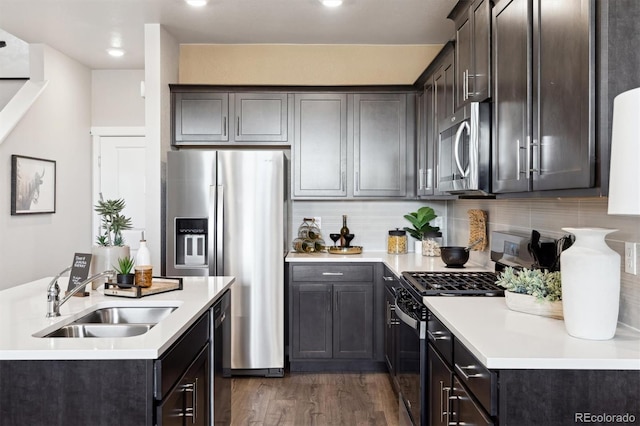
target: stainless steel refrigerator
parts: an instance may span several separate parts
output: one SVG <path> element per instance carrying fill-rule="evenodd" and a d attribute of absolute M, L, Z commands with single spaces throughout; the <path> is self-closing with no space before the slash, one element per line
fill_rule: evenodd
<path fill-rule="evenodd" d="M 231 293 L 231 373 L 271 376 L 282 376 L 284 371 L 284 288 L 285 212 L 285 159 L 283 151 L 242 151 L 183 150 L 169 152 L 167 161 L 166 226 L 166 274 L 170 276 L 205 276 L 224 275 L 237 277 Z"/>

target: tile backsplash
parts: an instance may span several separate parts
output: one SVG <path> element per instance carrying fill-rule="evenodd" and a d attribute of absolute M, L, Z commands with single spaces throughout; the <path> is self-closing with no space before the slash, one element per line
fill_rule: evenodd
<path fill-rule="evenodd" d="M 607 198 L 602 198 L 573 199 L 521 199 L 499 200 L 459 200 L 447 202 L 447 227 L 451 244 L 463 244 L 468 241 L 469 221 L 467 213 L 468 209 L 482 209 L 488 212 L 488 232 L 504 230 L 529 233 L 533 229 L 538 230 L 542 235 L 557 238 L 567 233 L 561 230 L 565 227 L 598 227 L 618 229 L 606 237 L 607 244 L 624 258 L 624 242 L 640 242 L 640 218 L 629 216 L 611 216 L 607 214 Z M 636 276 L 625 273 L 621 261 L 621 288 L 619 321 L 640 330 L 640 275 Z M 488 263 L 490 254 L 488 250 L 482 252 L 472 252 L 472 260 L 484 264 Z"/>
<path fill-rule="evenodd" d="M 432 207 L 438 216 L 443 218 L 443 227 L 446 214 L 446 203 L 441 201 L 321 201 L 294 201 L 292 205 L 291 220 L 291 237 L 296 238 L 298 228 L 305 217 L 320 217 L 322 234 L 326 244 L 332 244 L 328 234 L 338 232 L 342 226 L 342 215 L 346 214 L 350 231 L 355 237 L 351 244 L 355 246 L 362 246 L 364 251 L 386 251 L 388 231 L 397 228 L 402 228 L 411 224 L 403 216 L 424 206 Z M 413 250 L 413 243 L 409 241 L 409 250 Z"/>

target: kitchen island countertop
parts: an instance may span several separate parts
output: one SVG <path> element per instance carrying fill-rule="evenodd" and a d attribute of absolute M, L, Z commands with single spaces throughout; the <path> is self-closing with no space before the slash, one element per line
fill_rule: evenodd
<path fill-rule="evenodd" d="M 47 306 L 46 290 L 51 278 L 49 277 L 0 291 L 0 360 L 72 360 L 95 359 L 156 359 L 176 341 L 234 282 L 234 277 L 183 277 L 183 289 L 134 299 L 104 295 L 102 289 L 91 291 L 88 297 L 73 297 L 60 307 L 61 316 L 56 318 L 46 318 Z M 97 308 L 107 306 L 177 306 L 177 309 L 144 334 L 138 336 L 117 338 L 40 338 L 32 335 L 44 331 L 52 331 L 72 321 Z M 66 278 L 61 278 L 58 283 L 62 287 L 66 287 Z"/>

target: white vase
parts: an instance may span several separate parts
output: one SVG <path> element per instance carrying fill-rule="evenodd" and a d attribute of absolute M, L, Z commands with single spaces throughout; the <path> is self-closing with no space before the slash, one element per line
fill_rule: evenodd
<path fill-rule="evenodd" d="M 605 241 L 605 236 L 617 230 L 600 228 L 564 228 L 562 229 L 575 235 L 576 239 L 573 245 L 561 253 L 561 273 L 563 310 L 565 325 L 568 334 L 578 338 L 597 340 L 607 340 L 614 336 L 617 325 L 619 307 L 620 285 L 620 255 L 609 247 Z"/>
<path fill-rule="evenodd" d="M 105 271 L 106 270 L 112 270 L 118 266 L 118 259 L 121 258 L 130 257 L 130 247 L 125 245 L 126 246 L 96 246 L 92 247 L 92 257 L 90 271 L 90 275 L 94 275 Z M 92 287 L 94 290 L 98 288 L 106 282 L 105 277 L 92 281 Z"/>

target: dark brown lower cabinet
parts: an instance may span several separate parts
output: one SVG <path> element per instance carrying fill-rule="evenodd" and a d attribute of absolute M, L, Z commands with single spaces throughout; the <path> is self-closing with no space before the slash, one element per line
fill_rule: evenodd
<path fill-rule="evenodd" d="M 563 426 L 571 424 L 588 423 L 596 424 L 598 418 L 604 419 L 600 424 L 634 424 L 640 417 L 640 374 L 634 370 L 487 369 L 457 337 L 450 339 L 440 339 L 443 331 L 450 332 L 441 322 L 438 328 L 429 328 L 426 401 L 429 410 L 428 421 L 430 426 L 463 425 L 487 426 L 491 425 L 510 426 Z M 450 352 L 454 355 L 449 361 Z"/>
<path fill-rule="evenodd" d="M 157 426 L 184 426 L 188 425 L 205 426 L 209 424 L 209 412 L 208 408 L 209 392 L 208 381 L 209 361 L 209 345 L 207 344 L 193 362 L 186 372 L 183 378 L 178 382 L 173 390 L 164 398 L 162 403 L 158 406 L 157 421 Z"/>
<path fill-rule="evenodd" d="M 159 359 L 99 360 L 0 360 L 0 426 L 42 425 L 81 426 L 127 426 L 210 425 L 210 314 L 208 310 Z"/>
<path fill-rule="evenodd" d="M 383 336 L 383 326 L 381 314 L 384 291 L 383 285 L 376 285 L 374 281 L 374 269 L 380 265 L 368 264 L 350 264 L 316 263 L 312 265 L 304 264 L 289 264 L 289 358 L 291 371 L 331 371 L 384 369 Z"/>

